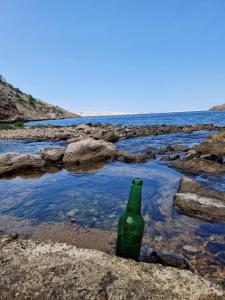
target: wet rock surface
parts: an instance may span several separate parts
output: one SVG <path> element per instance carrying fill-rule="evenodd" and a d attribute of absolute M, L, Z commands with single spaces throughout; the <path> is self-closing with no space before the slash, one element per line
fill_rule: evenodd
<path fill-rule="evenodd" d="M 174 202 L 174 206 L 178 211 L 188 215 L 211 221 L 216 221 L 225 222 L 225 193 L 219 192 L 214 191 L 204 187 L 198 183 L 191 179 L 186 177 L 182 177 L 178 191 L 175 196 Z"/>
<path fill-rule="evenodd" d="M 138 263 L 111 256 L 95 250 L 81 249 L 65 244 L 50 242 L 40 242 L 15 236 L 4 235 L 0 237 L 0 246 L 1 250 L 0 255 L 1 266 L 0 273 L 0 299 L 116 299 L 208 299 L 224 299 L 224 290 L 220 287 L 186 270 L 180 270 L 155 264 Z"/>

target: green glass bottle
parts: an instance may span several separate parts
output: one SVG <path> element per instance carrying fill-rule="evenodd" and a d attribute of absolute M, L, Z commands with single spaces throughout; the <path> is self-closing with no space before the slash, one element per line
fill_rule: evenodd
<path fill-rule="evenodd" d="M 116 251 L 116 255 L 121 257 L 133 259 L 137 261 L 139 257 L 142 240 L 144 229 L 144 222 L 143 218 L 141 214 L 141 203 L 142 183 L 141 179 L 135 178 L 137 179 L 133 179 L 132 184 L 130 195 L 125 213 L 120 217 L 118 225 L 117 242 Z"/>

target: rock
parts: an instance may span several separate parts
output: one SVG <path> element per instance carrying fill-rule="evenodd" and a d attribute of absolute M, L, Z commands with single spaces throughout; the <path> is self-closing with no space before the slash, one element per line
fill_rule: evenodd
<path fill-rule="evenodd" d="M 178 151 L 176 152 L 181 151 L 185 152 L 189 150 L 189 146 L 185 145 L 181 145 L 177 144 L 178 145 L 173 145 L 171 146 L 173 151 Z"/>
<path fill-rule="evenodd" d="M 106 160 L 114 157 L 115 156 L 117 151 L 115 146 L 112 143 L 106 142 L 103 140 L 95 140 L 91 138 L 87 138 L 89 139 L 82 140 L 74 143 L 70 143 L 67 147 L 63 158 L 63 162 L 66 164 L 77 164 L 89 162 L 105 161 Z"/>
<path fill-rule="evenodd" d="M 190 266 L 187 260 L 182 256 L 177 255 L 173 253 L 164 253 L 155 250 L 150 247 L 144 247 L 147 248 L 143 250 L 140 257 L 140 261 L 150 263 L 157 263 L 162 265 L 167 266 L 173 267 L 181 269 L 190 269 Z"/>
<path fill-rule="evenodd" d="M 62 159 L 65 152 L 65 149 L 67 149 L 63 147 L 60 147 L 56 148 L 46 148 L 40 151 L 41 156 L 44 160 L 54 162 L 56 162 Z"/>
<path fill-rule="evenodd" d="M 119 140 L 119 136 L 117 135 L 113 132 L 109 131 L 110 132 L 106 132 L 103 136 L 103 139 L 106 141 L 111 142 L 115 142 Z"/>
<path fill-rule="evenodd" d="M 81 125 L 77 125 L 76 128 L 78 130 L 90 131 L 91 128 L 89 128 L 91 127 L 85 124 L 79 124 Z"/>
<path fill-rule="evenodd" d="M 46 163 L 39 154 L 27 153 L 11 152 L 7 152 L 9 153 L 0 154 L 0 175 L 13 172 L 24 169 L 38 169 L 42 168 L 45 164 Z"/>
<path fill-rule="evenodd" d="M 193 158 L 196 154 L 197 153 L 196 150 L 190 149 L 192 150 L 190 150 L 186 153 L 184 157 L 185 159 L 189 159 Z"/>
<path fill-rule="evenodd" d="M 176 160 L 180 158 L 180 155 L 177 153 L 173 154 L 171 154 L 163 155 L 161 156 L 160 160 L 167 160 L 171 161 Z"/>
<path fill-rule="evenodd" d="M 223 192 L 218 192 L 214 190 L 204 187 L 203 185 L 196 181 L 188 177 L 184 176 L 182 176 L 178 189 L 178 192 L 183 193 L 192 193 L 197 194 L 203 196 L 209 197 L 216 198 L 220 200 L 225 201 L 225 193 Z"/>
<path fill-rule="evenodd" d="M 150 159 L 152 158 L 147 155 L 137 155 L 133 154 L 123 151 L 117 151 L 116 155 L 115 155 L 117 160 L 119 161 L 123 161 L 127 163 L 131 163 L 134 162 L 138 163 L 145 162 Z"/>
<path fill-rule="evenodd" d="M 145 149 L 144 152 L 145 153 L 148 155 L 152 156 L 152 158 L 155 158 L 157 154 L 159 154 L 160 153 L 161 155 L 161 151 L 162 150 L 154 147 L 149 147 Z"/>
<path fill-rule="evenodd" d="M 190 132 L 200 130 L 214 130 L 218 128 L 218 127 L 212 124 L 193 125 L 185 126 L 167 125 L 145 126 L 124 126 L 114 125 L 92 124 L 81 124 L 77 126 L 64 126 L 66 127 L 56 126 L 40 127 L 36 126 L 23 128 L 14 130 L 0 130 L 0 139 L 24 139 L 53 140 L 68 140 L 71 138 L 76 138 L 80 136 L 85 135 L 91 138 L 100 139 L 104 139 L 109 141 L 113 141 L 117 139 L 125 139 L 133 137 L 155 135 L 174 133 L 181 132 Z"/>
<path fill-rule="evenodd" d="M 177 160 L 173 161 L 171 165 L 176 168 L 186 173 L 191 174 L 197 174 L 202 172 L 209 173 L 219 174 L 220 173 L 225 173 L 225 166 L 222 164 L 208 160 L 199 158 L 192 158 L 194 159 L 184 160 Z"/>
<path fill-rule="evenodd" d="M 200 144 L 194 147 L 194 148 L 198 153 L 203 154 L 210 154 L 219 157 L 223 157 L 225 154 L 225 134 L 223 133 L 216 134 L 210 136 L 207 140 Z"/>
<path fill-rule="evenodd" d="M 184 245 L 183 248 L 185 251 L 192 253 L 197 253 L 198 251 L 199 250 L 195 247 L 191 245 Z"/>
<path fill-rule="evenodd" d="M 225 193 L 221 192 L 217 192 L 204 187 L 200 184 L 193 180 L 186 177 L 182 177 L 178 191 L 175 196 L 174 201 L 174 206 L 176 210 L 187 215 L 203 219 L 209 221 L 217 221 L 225 223 Z"/>
<path fill-rule="evenodd" d="M 79 249 L 74 246 L 47 241 L 48 242 L 41 242 L 20 238 L 10 241 L 6 244 L 2 244 L 0 236 L 0 246 L 1 250 L 0 255 L 1 266 L 0 271 L 0 299 L 85 299 L 113 299 L 150 299 L 154 300 L 175 299 L 179 300 L 188 299 L 224 299 L 224 291 L 221 287 L 214 284 L 205 279 L 186 270 L 181 270 L 156 264 L 139 263 L 108 255 L 96 250 L 84 249 Z"/>

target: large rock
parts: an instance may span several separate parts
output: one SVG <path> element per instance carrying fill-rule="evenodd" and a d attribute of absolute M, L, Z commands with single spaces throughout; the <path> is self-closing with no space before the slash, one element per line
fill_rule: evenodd
<path fill-rule="evenodd" d="M 50 162 L 56 162 L 62 159 L 65 152 L 66 147 L 59 147 L 55 148 L 46 148 L 41 150 L 40 153 L 43 159 Z"/>
<path fill-rule="evenodd" d="M 67 147 L 63 158 L 63 162 L 66 164 L 76 163 L 82 163 L 91 162 L 102 161 L 106 160 L 110 158 L 113 158 L 116 153 L 116 148 L 112 143 L 106 142 L 103 140 L 97 140 L 90 138 L 83 140 L 74 143 L 70 143 Z"/>
<path fill-rule="evenodd" d="M 206 159 L 203 159 L 196 157 L 191 159 L 185 160 L 176 160 L 171 163 L 172 166 L 186 173 L 193 174 L 197 174 L 202 172 L 209 173 L 219 174 L 220 173 L 225 173 L 225 165 Z"/>
<path fill-rule="evenodd" d="M 147 299 L 162 300 L 169 299 L 173 300 L 196 299 L 224 299 L 225 295 L 222 288 L 186 270 L 181 270 L 154 264 L 138 263 L 131 260 L 127 260 L 105 254 L 96 250 L 80 249 L 70 245 L 51 242 L 40 242 L 19 238 L 7 236 L 0 236 L 0 259 L 1 263 L 0 274 L 0 299 L 94 299 Z"/>
<path fill-rule="evenodd" d="M 46 163 L 39 154 L 27 153 L 11 152 L 7 152 L 9 153 L 0 154 L 0 175 L 11 172 L 14 172 L 18 170 L 25 169 L 38 169 L 42 168 L 45 164 Z"/>
<path fill-rule="evenodd" d="M 178 211 L 188 215 L 206 220 L 213 221 L 225 222 L 225 193 L 212 190 L 204 187 L 199 183 L 191 179 L 186 177 L 182 177 L 179 187 L 174 199 L 174 206 Z"/>
<path fill-rule="evenodd" d="M 225 140 L 209 139 L 199 145 L 195 146 L 194 148 L 198 153 L 203 154 L 211 154 L 218 157 L 223 157 L 225 154 Z"/>

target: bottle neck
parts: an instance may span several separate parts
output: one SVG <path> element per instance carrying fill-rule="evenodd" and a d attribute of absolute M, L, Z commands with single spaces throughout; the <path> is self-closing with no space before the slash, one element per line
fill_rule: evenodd
<path fill-rule="evenodd" d="M 133 183 L 131 189 L 129 198 L 126 211 L 131 213 L 140 214 L 141 214 L 141 200 L 142 184 L 138 184 L 134 182 Z"/>

